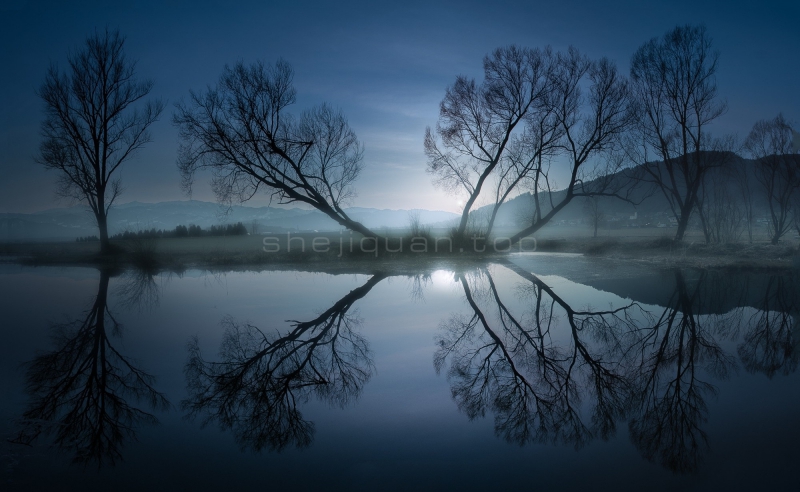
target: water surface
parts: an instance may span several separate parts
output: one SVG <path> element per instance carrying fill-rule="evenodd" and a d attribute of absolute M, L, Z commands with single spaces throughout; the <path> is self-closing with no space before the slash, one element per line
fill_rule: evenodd
<path fill-rule="evenodd" d="M 334 275 L 317 272 L 113 272 L 82 268 L 30 268 L 5 265 L 0 272 L 0 310 L 4 314 L 0 352 L 0 428 L 4 437 L 2 471 L 3 489 L 160 490 L 221 488 L 295 490 L 495 489 L 499 487 L 572 489 L 577 487 L 656 490 L 760 487 L 784 489 L 795 483 L 800 395 L 797 378 L 798 296 L 797 276 L 684 270 L 649 270 L 569 255 L 514 255 L 511 261 L 454 270 Z"/>

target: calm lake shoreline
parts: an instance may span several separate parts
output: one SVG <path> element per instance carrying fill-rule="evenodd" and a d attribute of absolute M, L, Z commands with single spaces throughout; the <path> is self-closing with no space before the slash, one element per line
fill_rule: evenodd
<path fill-rule="evenodd" d="M 552 238 L 535 241 L 520 247 L 494 249 L 491 244 L 472 250 L 454 250 L 439 238 L 432 238 L 428 250 L 422 250 L 420 241 L 415 242 L 416 250 L 394 248 L 388 252 L 370 249 L 360 250 L 358 240 L 340 243 L 329 241 L 325 248 L 319 246 L 318 236 L 297 234 L 288 246 L 286 241 L 273 243 L 260 236 L 164 239 L 137 241 L 115 241 L 116 253 L 100 256 L 98 244 L 89 242 L 48 242 L 0 244 L 0 262 L 30 265 L 83 266 L 181 271 L 190 268 L 217 268 L 245 267 L 258 269 L 293 268 L 338 271 L 398 271 L 444 265 L 470 264 L 501 260 L 518 252 L 567 253 L 666 268 L 740 269 L 755 270 L 788 270 L 800 268 L 800 255 L 793 241 L 778 245 L 759 243 L 706 244 L 695 242 L 676 243 L 666 238 Z M 432 249 L 437 239 L 441 248 Z"/>

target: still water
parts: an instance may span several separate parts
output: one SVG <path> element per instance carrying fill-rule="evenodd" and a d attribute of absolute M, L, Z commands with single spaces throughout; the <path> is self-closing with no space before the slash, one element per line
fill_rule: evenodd
<path fill-rule="evenodd" d="M 521 254 L 499 263 L 467 267 L 333 275 L 314 271 L 112 272 L 86 268 L 35 268 L 0 265 L 0 335 L 0 431 L 3 435 L 0 490 L 493 490 L 503 487 L 546 490 L 595 489 L 636 490 L 795 489 L 800 458 L 800 383 L 797 376 L 800 298 L 797 275 L 648 269 L 566 255 Z"/>

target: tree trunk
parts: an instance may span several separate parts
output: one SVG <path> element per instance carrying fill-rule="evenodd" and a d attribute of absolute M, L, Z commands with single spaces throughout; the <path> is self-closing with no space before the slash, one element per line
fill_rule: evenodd
<path fill-rule="evenodd" d="M 460 221 L 459 226 L 457 230 L 457 236 L 460 240 L 464 238 L 469 216 L 470 211 L 472 206 L 477 198 L 478 194 L 474 193 L 468 200 L 465 205 Z"/>
<path fill-rule="evenodd" d="M 712 240 L 712 236 L 711 225 L 707 220 L 706 216 L 703 212 L 701 208 L 698 208 L 698 214 L 700 219 L 703 232 L 706 244 L 711 244 Z M 716 239 L 719 241 L 719 238 Z"/>
<path fill-rule="evenodd" d="M 680 217 L 678 219 L 678 227 L 675 238 L 675 241 L 682 241 L 684 237 L 688 224 L 691 213 L 691 208 L 690 207 L 688 211 L 682 208 Z"/>
<path fill-rule="evenodd" d="M 516 233 L 510 238 L 509 245 L 514 245 L 522 239 L 536 232 L 552 220 L 553 217 L 573 199 L 572 189 L 569 189 L 564 199 L 547 213 L 546 215 L 538 220 L 534 217 L 532 225 Z"/>
<path fill-rule="evenodd" d="M 97 224 L 98 222 L 100 245 L 100 250 L 101 254 L 106 254 L 110 253 L 110 244 L 109 240 L 107 222 L 107 218 L 106 214 L 101 212 L 101 213 L 96 214 Z"/>
<path fill-rule="evenodd" d="M 598 224 L 599 222 L 596 218 L 594 221 L 594 233 L 593 237 L 597 238 L 598 228 Z"/>
<path fill-rule="evenodd" d="M 493 210 L 490 219 L 488 223 L 486 234 L 487 238 L 488 238 L 492 231 L 493 227 L 499 207 L 500 206 L 496 206 Z"/>

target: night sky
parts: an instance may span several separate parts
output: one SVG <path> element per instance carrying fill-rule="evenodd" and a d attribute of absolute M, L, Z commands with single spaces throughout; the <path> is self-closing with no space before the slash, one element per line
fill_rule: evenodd
<path fill-rule="evenodd" d="M 142 1 L 120 2 L 48 2 L 0 0 L 0 212 L 29 212 L 67 205 L 54 196 L 55 175 L 35 164 L 43 105 L 35 94 L 51 61 L 65 67 L 67 54 L 96 30 L 118 29 L 126 38 L 127 56 L 138 60 L 138 76 L 155 80 L 152 96 L 166 100 L 167 108 L 152 129 L 153 139 L 123 170 L 124 192 L 118 202 L 138 201 L 151 202 L 184 199 L 175 162 L 179 135 L 171 123 L 174 103 L 216 82 L 225 64 L 284 58 L 295 68 L 296 111 L 324 101 L 341 108 L 365 146 L 365 169 L 357 184 L 358 196 L 351 205 L 381 208 L 421 208 L 458 211 L 457 198 L 434 189 L 427 174 L 422 140 L 426 126 L 436 126 L 439 100 L 458 74 L 482 78 L 482 57 L 496 47 L 511 44 L 562 49 L 571 44 L 592 57 L 608 56 L 627 74 L 631 55 L 642 43 L 680 24 L 705 24 L 721 56 L 717 77 L 719 93 L 728 103 L 728 112 L 713 125 L 714 134 L 737 133 L 742 139 L 758 119 L 775 117 L 780 112 L 794 122 L 800 121 L 800 2 L 794 0 L 763 2 L 654 1 L 450 2 L 316 2 L 300 1 L 224 2 Z M 214 200 L 208 182 L 202 179 L 196 184 L 193 199 Z M 263 195 L 250 201 L 253 206 L 267 204 Z"/>

